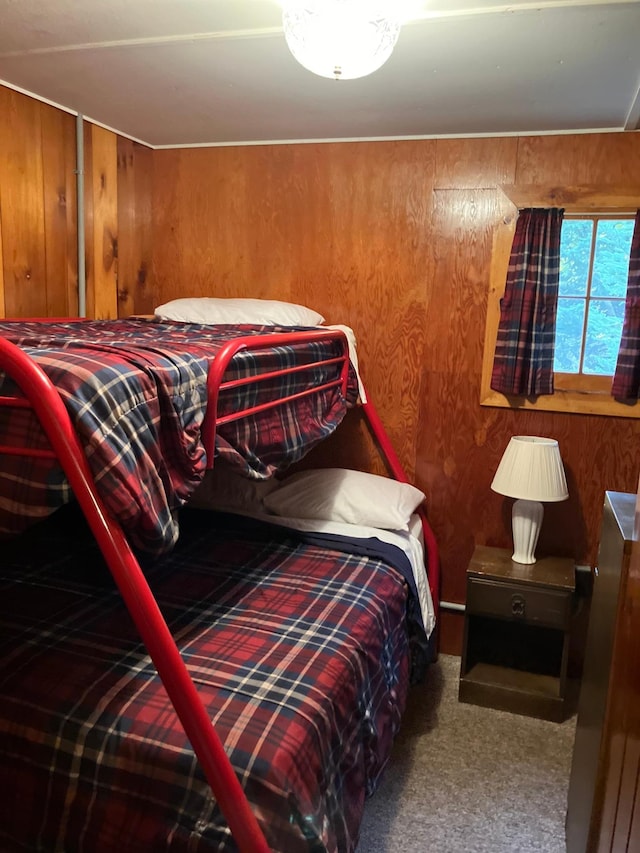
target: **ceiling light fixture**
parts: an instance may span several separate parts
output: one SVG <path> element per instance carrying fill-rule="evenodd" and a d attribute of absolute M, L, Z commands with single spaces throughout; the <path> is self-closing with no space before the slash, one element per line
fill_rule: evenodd
<path fill-rule="evenodd" d="M 319 76 L 341 80 L 363 77 L 379 69 L 389 59 L 397 40 L 402 22 L 399 0 L 286 0 L 283 4 L 283 27 L 287 44 L 293 55 L 302 66 Z"/>

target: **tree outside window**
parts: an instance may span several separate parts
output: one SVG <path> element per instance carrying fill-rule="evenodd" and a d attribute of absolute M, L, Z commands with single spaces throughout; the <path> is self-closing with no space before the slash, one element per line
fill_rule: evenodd
<path fill-rule="evenodd" d="M 612 376 L 615 370 L 623 323 L 631 242 L 634 224 L 633 217 L 585 216 L 573 214 L 565 217 L 562 227 L 561 240 L 560 275 L 554 368 L 556 373 Z"/>

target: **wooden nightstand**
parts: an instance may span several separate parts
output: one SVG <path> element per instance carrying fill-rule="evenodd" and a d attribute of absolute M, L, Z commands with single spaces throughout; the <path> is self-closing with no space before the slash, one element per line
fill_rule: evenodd
<path fill-rule="evenodd" d="M 572 559 L 548 557 L 528 566 L 512 562 L 511 551 L 478 545 L 475 550 L 467 571 L 467 595 L 458 700 L 559 722 L 565 719 L 567 711 L 567 671 L 571 622 L 575 587 L 575 567 Z"/>

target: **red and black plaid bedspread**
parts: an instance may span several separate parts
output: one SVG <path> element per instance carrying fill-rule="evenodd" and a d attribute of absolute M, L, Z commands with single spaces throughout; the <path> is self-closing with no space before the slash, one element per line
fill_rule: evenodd
<path fill-rule="evenodd" d="M 351 556 L 302 543 L 285 530 L 268 537 L 264 528 L 238 527 L 226 515 L 223 536 L 209 514 L 186 510 L 179 543 L 172 552 L 144 569 L 272 849 L 288 853 L 355 850 L 365 794 L 376 788 L 405 704 L 408 676 L 405 584 L 393 568 L 375 559 Z M 77 539 L 73 549 L 58 548 L 70 531 L 49 524 L 60 543 L 29 534 L 30 546 L 24 555 L 10 542 L 0 570 L 0 791 L 0 850 L 129 853 L 176 851 L 196 853 L 236 849 L 159 680 L 106 570 L 102 570 L 92 544 L 79 541 L 75 518 L 67 525 Z"/>
<path fill-rule="evenodd" d="M 111 514 L 117 518 L 134 546 L 158 554 L 170 548 L 177 538 L 176 511 L 186 501 L 204 474 L 206 455 L 201 439 L 201 427 L 207 403 L 207 376 L 210 365 L 220 348 L 230 339 L 241 335 L 293 331 L 289 328 L 156 323 L 142 320 L 0 323 L 0 335 L 25 349 L 39 364 L 59 390 L 86 451 L 97 486 Z M 296 461 L 335 429 L 345 413 L 346 402 L 336 388 L 220 427 L 216 442 L 216 454 L 255 478 L 264 478 Z M 0 534 L 15 534 L 70 499 L 68 484 L 59 467 L 49 461 L 6 456 L 0 459 Z M 255 354 L 249 351 L 237 354 L 225 379 L 251 375 L 259 364 L 274 370 L 315 359 L 321 351 L 337 352 L 336 342 L 324 344 L 281 346 Z M 0 410 L 0 441 L 46 447 L 31 412 Z M 222 413 L 263 402 L 273 393 L 273 384 L 242 386 L 220 400 Z M 336 365 L 298 373 L 277 381 L 291 394 L 331 377 Z M 0 375 L 0 393 L 8 393 L 12 386 Z"/>

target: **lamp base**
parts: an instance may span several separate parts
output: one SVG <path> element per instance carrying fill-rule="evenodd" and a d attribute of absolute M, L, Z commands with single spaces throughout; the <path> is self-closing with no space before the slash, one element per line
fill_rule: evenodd
<path fill-rule="evenodd" d="M 542 502 L 520 499 L 515 501 L 512 511 L 512 526 L 514 550 L 511 561 L 523 564 L 532 564 L 537 561 L 534 554 L 538 539 L 544 511 Z"/>

